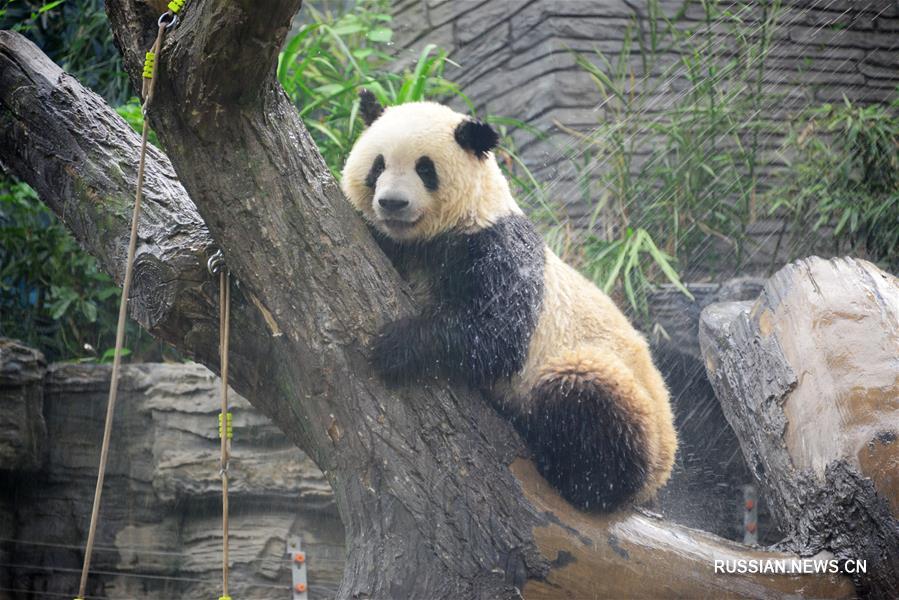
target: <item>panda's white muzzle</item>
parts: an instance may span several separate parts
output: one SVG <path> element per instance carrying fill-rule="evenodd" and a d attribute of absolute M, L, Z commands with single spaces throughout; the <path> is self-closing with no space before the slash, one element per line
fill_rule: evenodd
<path fill-rule="evenodd" d="M 379 222 L 391 232 L 396 232 L 409 229 L 415 226 L 424 214 L 426 206 L 423 200 L 428 194 L 419 177 L 413 173 L 403 172 L 392 172 L 388 169 L 378 179 L 374 196 L 372 202 L 372 209 Z"/>

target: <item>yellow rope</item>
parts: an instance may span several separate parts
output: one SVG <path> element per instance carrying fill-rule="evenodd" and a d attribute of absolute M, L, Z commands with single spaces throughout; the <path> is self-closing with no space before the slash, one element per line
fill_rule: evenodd
<path fill-rule="evenodd" d="M 132 280 L 134 259 L 136 252 L 137 239 L 145 166 L 146 153 L 149 127 L 146 118 L 146 112 L 151 100 L 156 76 L 156 62 L 151 60 L 150 71 L 151 76 L 145 84 L 145 100 L 142 109 L 145 117 L 143 127 L 137 178 L 137 186 L 134 203 L 125 272 L 119 309 L 112 370 L 98 472 L 87 540 L 77 600 L 85 596 L 88 575 L 93 551 L 109 449 L 114 411 L 116 402 L 127 313 L 127 304 Z M 166 24 L 161 22 L 151 54 L 158 54 L 165 32 Z"/>

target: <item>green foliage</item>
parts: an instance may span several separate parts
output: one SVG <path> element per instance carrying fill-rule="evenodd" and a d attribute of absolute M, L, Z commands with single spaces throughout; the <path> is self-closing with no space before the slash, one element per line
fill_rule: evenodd
<path fill-rule="evenodd" d="M 0 316 L 0 335 L 16 338 L 41 349 L 50 360 L 78 357 L 91 358 L 113 345 L 120 289 L 109 276 L 99 270 L 95 260 L 80 249 L 62 225 L 38 199 L 33 190 L 25 184 L 2 179 L 0 183 Z M 131 344 L 148 345 L 148 336 L 140 334 L 137 326 L 133 324 L 128 331 Z"/>
<path fill-rule="evenodd" d="M 662 275 L 688 297 L 693 296 L 682 283 L 673 265 L 673 259 L 657 247 L 650 234 L 644 229 L 634 230 L 628 227 L 622 236 L 611 241 L 602 240 L 592 233 L 588 238 L 584 248 L 584 263 L 583 270 L 609 294 L 620 285 L 630 306 L 639 315 L 645 315 L 648 310 L 646 300 L 647 294 L 652 288 L 653 284 L 642 264 L 649 261 L 661 271 Z"/>
<path fill-rule="evenodd" d="M 708 266 L 719 248 L 740 261 L 747 226 L 755 219 L 759 135 L 773 126 L 764 119 L 762 83 L 768 51 L 780 8 L 779 1 L 766 4 L 759 23 L 744 24 L 744 12 L 753 9 L 748 3 L 724 8 L 719 3 L 701 2 L 705 21 L 687 29 L 676 15 L 670 19 L 663 13 L 657 0 L 648 2 L 646 19 L 635 19 L 627 29 L 620 53 L 611 58 L 597 49 L 591 54 L 575 55 L 575 60 L 595 85 L 604 117 L 589 134 L 568 131 L 577 140 L 568 156 L 577 171 L 582 200 L 594 210 L 585 238 L 562 243 L 576 252 L 572 258 L 604 288 L 619 291 L 638 315 L 646 317 L 646 294 L 654 283 L 668 281 L 686 293 L 675 265 L 685 272 L 698 265 Z M 673 77 L 682 81 L 685 88 L 672 96 L 665 88 Z M 680 59 L 666 66 L 665 60 L 674 52 Z M 730 42 L 721 45 L 722 36 Z"/>
<path fill-rule="evenodd" d="M 808 110 L 790 131 L 783 148 L 783 156 L 788 165 L 778 176 L 775 187 L 769 192 L 770 212 L 787 215 L 793 233 L 789 248 L 793 257 L 811 252 L 814 239 L 806 233 L 831 228 L 837 251 L 857 254 L 881 263 L 888 270 L 899 270 L 899 97 L 891 107 L 882 105 L 860 106 L 847 100 L 837 105 L 828 104 Z"/>
<path fill-rule="evenodd" d="M 352 12 L 339 15 L 319 11 L 310 6 L 304 7 L 311 21 L 288 40 L 279 58 L 277 75 L 285 90 L 299 108 L 301 117 L 312 135 L 333 174 L 338 178 L 344 161 L 362 126 L 359 111 L 358 90 L 364 87 L 370 89 L 384 106 L 450 95 L 460 97 L 470 105 L 458 87 L 443 76 L 445 66 L 449 62 L 446 52 L 432 45 L 426 46 L 412 67 L 402 72 L 393 71 L 394 59 L 389 52 L 393 33 L 390 27 L 389 3 L 382 0 L 361 0 Z"/>
<path fill-rule="evenodd" d="M 14 337 L 41 349 L 50 360 L 79 358 L 104 362 L 110 360 L 115 334 L 120 288 L 98 268 L 96 261 L 82 250 L 52 213 L 38 201 L 32 189 L 0 174 L 0 335 Z M 19 31 L 31 39 L 61 67 L 115 105 L 126 101 L 129 85 L 106 18 L 102 0 L 55 0 L 47 2 L 24 0 L 5 0 L 0 7 L 0 28 Z M 159 359 L 166 349 L 129 321 L 126 340 L 140 359 Z M 138 100 L 132 99 L 119 106 L 119 112 L 138 132 L 143 123 Z M 150 141 L 157 143 L 151 131 Z"/>
<path fill-rule="evenodd" d="M 34 42 L 55 62 L 67 72 L 115 105 L 127 100 L 129 84 L 106 17 L 103 0 L 0 0 L 0 29 L 11 29 L 21 32 Z"/>

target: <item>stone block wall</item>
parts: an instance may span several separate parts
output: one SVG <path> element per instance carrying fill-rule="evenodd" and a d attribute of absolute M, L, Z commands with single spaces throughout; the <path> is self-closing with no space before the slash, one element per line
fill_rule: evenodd
<path fill-rule="evenodd" d="M 393 6 L 398 54 L 412 62 L 426 43 L 435 43 L 447 49 L 459 68 L 448 67 L 446 75 L 457 82 L 481 111 L 525 121 L 546 135 L 542 140 L 524 131 L 514 135 L 519 150 L 528 165 L 544 181 L 554 181 L 551 191 L 554 201 L 566 204 L 570 217 L 581 224 L 592 209 L 579 200 L 573 166 L 563 159 L 562 149 L 580 151 L 579 142 L 563 131 L 564 127 L 587 133 L 606 117 L 597 88 L 575 61 L 574 53 L 592 54 L 597 48 L 613 61 L 620 55 L 628 25 L 647 25 L 647 2 L 620 0 L 397 0 Z M 761 185 L 772 170 L 783 164 L 778 152 L 785 129 L 799 107 L 842 100 L 843 96 L 862 103 L 883 102 L 896 97 L 899 80 L 899 5 L 893 0 L 784 0 L 782 12 L 775 29 L 762 88 L 768 98 L 762 107 L 775 123 L 771 131 L 760 138 Z M 640 75 L 636 82 L 651 84 L 664 76 L 663 83 L 649 102 L 648 120 L 656 110 L 669 108 L 686 87 L 684 68 L 677 66 L 680 48 L 673 47 L 662 53 L 658 70 Z M 763 272 L 772 262 L 773 242 L 784 225 L 779 219 L 761 217 L 750 231 L 755 242 L 750 271 Z M 703 25 L 704 13 L 696 1 L 660 0 L 661 9 L 679 27 L 692 29 Z M 760 5 L 741 10 L 747 3 L 725 0 L 719 4 L 738 12 L 752 31 L 759 26 Z M 712 24 L 710 40 L 714 44 L 734 44 L 720 24 Z"/>

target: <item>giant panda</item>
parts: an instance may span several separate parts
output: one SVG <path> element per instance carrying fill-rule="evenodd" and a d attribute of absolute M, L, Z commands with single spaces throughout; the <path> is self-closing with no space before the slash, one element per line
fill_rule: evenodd
<path fill-rule="evenodd" d="M 382 108 L 370 91 L 360 91 L 360 113 L 367 126 L 352 148 L 343 168 L 341 186 L 346 196 L 372 228 L 382 247 L 406 277 L 423 284 L 426 306 L 420 315 L 387 324 L 372 345 L 375 371 L 389 384 L 408 385 L 435 377 L 459 380 L 487 391 L 520 431 L 542 475 L 573 505 L 583 510 L 606 512 L 649 499 L 669 478 L 677 444 L 668 392 L 645 341 L 608 297 L 550 250 L 515 201 L 493 155 L 499 136 L 490 126 L 437 103 L 417 102 Z"/>

